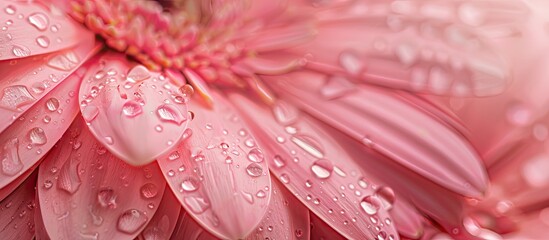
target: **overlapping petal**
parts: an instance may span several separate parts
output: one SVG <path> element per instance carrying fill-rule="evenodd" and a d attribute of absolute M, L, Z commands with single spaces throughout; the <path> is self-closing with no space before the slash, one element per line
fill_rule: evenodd
<path fill-rule="evenodd" d="M 180 213 L 181 208 L 180 204 L 175 196 L 172 192 L 167 189 L 162 197 L 162 199 L 155 214 L 147 226 L 146 226 L 138 237 L 138 239 L 149 240 L 156 240 L 167 239 L 171 236 L 175 229 L 177 224 Z"/>
<path fill-rule="evenodd" d="M 158 166 L 154 163 L 141 168 L 129 166 L 110 153 L 101 143 L 97 141 L 86 127 L 83 118 L 79 116 L 54 149 L 52 149 L 40 166 L 37 186 L 41 212 L 48 235 L 53 239 L 78 239 L 87 238 L 132 239 L 137 236 L 150 220 L 158 208 L 165 188 L 165 184 Z"/>
<path fill-rule="evenodd" d="M 4 239 L 8 240 L 25 239 L 31 239 L 34 234 L 34 211 L 36 211 L 36 205 L 35 196 L 36 192 L 35 188 L 36 178 L 36 174 L 34 174 L 26 180 L 9 196 L 0 202 L 0 236 Z"/>
<path fill-rule="evenodd" d="M 158 160 L 168 184 L 188 213 L 210 232 L 221 238 L 244 238 L 254 229 L 261 220 L 268 207 L 271 194 L 271 182 L 266 159 L 261 149 L 257 144 L 245 124 L 227 100 L 215 92 L 212 94 L 215 103 L 210 110 L 199 104 L 188 105 L 195 117 L 189 124 L 189 129 L 184 132 L 184 139 L 178 147 Z"/>

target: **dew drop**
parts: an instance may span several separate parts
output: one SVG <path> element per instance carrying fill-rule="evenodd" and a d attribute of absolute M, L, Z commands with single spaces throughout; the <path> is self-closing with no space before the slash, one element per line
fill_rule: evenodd
<path fill-rule="evenodd" d="M 104 208 L 108 208 L 113 209 L 117 207 L 117 203 L 116 200 L 117 196 L 115 195 L 114 190 L 113 190 L 109 188 L 105 188 L 107 189 L 102 189 L 98 192 L 97 196 L 97 200 L 100 206 Z"/>
<path fill-rule="evenodd" d="M 263 172 L 263 168 L 259 164 L 255 163 L 250 163 L 246 168 L 246 172 L 247 172 L 249 176 L 256 177 L 257 177 L 261 176 Z"/>
<path fill-rule="evenodd" d="M 104 137 L 105 142 L 110 145 L 112 145 L 114 142 L 113 138 L 109 136 L 105 136 L 107 137 Z"/>
<path fill-rule="evenodd" d="M 361 71 L 363 67 L 362 62 L 354 51 L 349 50 L 345 50 L 347 51 L 342 52 L 339 57 L 339 64 L 346 70 L 351 74 L 357 74 Z"/>
<path fill-rule="evenodd" d="M 294 123 L 297 119 L 299 115 L 299 110 L 292 105 L 284 101 L 278 100 L 275 104 L 272 110 L 274 116 L 278 123 L 282 124 L 283 125 L 288 125 Z"/>
<path fill-rule="evenodd" d="M 36 28 L 41 31 L 45 31 L 47 28 L 49 24 L 49 20 L 47 16 L 45 14 L 41 13 L 33 13 L 27 19 L 30 24 Z"/>
<path fill-rule="evenodd" d="M 383 207 L 387 210 L 391 209 L 395 201 L 395 194 L 393 190 L 389 187 L 383 186 L 376 189 L 375 193 L 380 201 L 381 201 Z"/>
<path fill-rule="evenodd" d="M 121 214 L 119 218 L 118 219 L 117 227 L 119 231 L 124 232 L 122 233 L 132 234 L 136 232 L 145 225 L 148 220 L 148 219 L 145 215 L 145 214 L 138 210 L 134 209 L 130 209 Z"/>
<path fill-rule="evenodd" d="M 28 104 L 34 101 L 35 99 L 28 90 L 26 86 L 20 85 L 13 85 L 15 86 L 10 86 L 3 89 L 3 94 L 0 100 L 0 105 L 9 109 L 15 110 L 20 107 Z"/>
<path fill-rule="evenodd" d="M 159 106 L 156 111 L 158 116 L 162 121 L 171 122 L 176 123 L 174 124 L 180 125 L 185 121 L 187 120 L 176 106 L 169 104 L 165 104 L 160 106 Z"/>
<path fill-rule="evenodd" d="M 322 179 L 325 179 L 331 176 L 331 174 L 334 168 L 333 164 L 328 160 L 323 159 L 315 161 L 311 167 L 311 169 L 315 177 Z"/>
<path fill-rule="evenodd" d="M 1 152 L 0 159 L 2 167 L 2 171 L 5 175 L 12 176 L 16 175 L 22 170 L 24 166 L 20 158 L 19 153 L 19 142 L 18 138 L 13 138 L 5 142 Z"/>
<path fill-rule="evenodd" d="M 199 181 L 195 178 L 194 177 L 190 177 L 185 179 L 184 179 L 181 184 L 181 188 L 185 191 L 188 192 L 192 192 L 196 191 L 199 187 L 200 185 Z"/>
<path fill-rule="evenodd" d="M 267 197 L 266 196 L 266 195 L 265 191 L 261 190 L 260 190 L 256 193 L 256 197 L 261 198 Z"/>
<path fill-rule="evenodd" d="M 286 161 L 279 155 L 275 155 L 273 159 L 273 161 L 275 165 L 277 168 L 281 168 L 285 166 L 286 165 Z"/>
<path fill-rule="evenodd" d="M 129 70 L 129 71 L 127 75 L 127 81 L 131 82 L 132 83 L 136 83 L 147 79 L 151 77 L 151 73 L 150 72 L 147 68 L 142 65 L 138 65 Z"/>
<path fill-rule="evenodd" d="M 308 136 L 303 135 L 300 135 L 296 136 L 292 136 L 291 141 L 297 145 L 299 147 L 311 155 L 317 158 L 323 158 L 324 156 L 324 152 L 320 144 L 312 138 Z"/>
<path fill-rule="evenodd" d="M 47 138 L 45 133 L 43 129 L 39 127 L 33 127 L 35 128 L 30 129 L 28 133 L 28 137 L 31 142 L 31 144 L 36 145 L 43 145 L 47 142 Z"/>
<path fill-rule="evenodd" d="M 47 87 L 43 82 L 37 82 L 33 84 L 31 88 L 34 93 L 39 94 L 44 92 Z"/>
<path fill-rule="evenodd" d="M 283 183 L 288 184 L 290 181 L 290 179 L 288 175 L 286 174 L 281 174 L 280 179 Z"/>
<path fill-rule="evenodd" d="M 11 5 L 8 5 L 4 10 L 8 15 L 12 15 L 16 13 L 16 9 L 15 6 Z"/>
<path fill-rule="evenodd" d="M 138 102 L 131 100 L 132 101 L 128 101 L 123 105 L 122 109 L 122 113 L 126 116 L 131 118 L 135 117 L 139 115 L 143 112 L 143 110 L 142 106 Z"/>
<path fill-rule="evenodd" d="M 53 185 L 53 182 L 50 180 L 45 180 L 43 184 L 43 187 L 46 189 L 51 189 Z"/>
<path fill-rule="evenodd" d="M 49 47 L 50 43 L 49 37 L 48 39 L 47 37 L 42 35 L 42 36 L 37 37 L 36 39 L 36 43 L 41 47 L 45 48 Z"/>
<path fill-rule="evenodd" d="M 180 158 L 180 153 L 177 151 L 175 151 L 171 153 L 168 157 L 169 160 L 172 161 L 173 161 Z"/>
<path fill-rule="evenodd" d="M 70 194 L 74 194 L 78 190 L 82 183 L 78 169 L 79 167 L 79 163 L 75 163 L 70 159 L 65 162 L 61 168 L 57 181 L 57 187 L 60 189 L 65 191 Z"/>
<path fill-rule="evenodd" d="M 90 122 L 94 120 L 97 116 L 99 112 L 99 111 L 98 107 L 90 105 L 86 106 L 82 109 L 82 115 L 84 119 L 86 122 Z"/>
<path fill-rule="evenodd" d="M 163 127 L 161 125 L 157 125 L 156 124 L 155 129 L 157 132 L 162 132 L 163 131 Z"/>
<path fill-rule="evenodd" d="M 255 203 L 254 202 L 254 199 L 252 194 L 242 191 L 241 193 L 244 199 L 251 204 Z"/>
<path fill-rule="evenodd" d="M 373 215 L 377 213 L 377 212 L 380 208 L 382 204 L 380 200 L 374 195 L 375 196 L 367 196 L 362 199 L 360 203 L 361 208 L 369 215 Z"/>
<path fill-rule="evenodd" d="M 191 211 L 197 214 L 199 214 L 205 212 L 210 206 L 209 202 L 205 199 L 201 197 L 188 197 L 184 198 L 184 203 L 189 207 Z"/>
<path fill-rule="evenodd" d="M 12 52 L 14 56 L 19 57 L 26 57 L 30 55 L 31 53 L 29 49 L 27 47 L 19 45 L 14 45 L 12 48 Z"/>
<path fill-rule="evenodd" d="M 57 110 L 59 108 L 60 104 L 59 100 L 55 98 L 51 98 L 46 101 L 46 106 L 49 111 L 53 112 Z"/>
<path fill-rule="evenodd" d="M 264 161 L 264 155 L 261 150 L 257 148 L 254 148 L 250 150 L 247 156 L 248 159 L 253 162 L 259 163 Z"/>
<path fill-rule="evenodd" d="M 140 189 L 141 194 L 144 198 L 148 199 L 156 197 L 158 193 L 158 189 L 156 185 L 152 183 L 145 183 Z"/>
<path fill-rule="evenodd" d="M 72 69 L 76 66 L 79 61 L 79 60 L 76 54 L 72 52 L 68 52 L 64 54 L 60 54 L 56 56 L 51 58 L 47 63 L 47 65 L 55 69 L 61 70 L 64 71 L 68 71 Z"/>

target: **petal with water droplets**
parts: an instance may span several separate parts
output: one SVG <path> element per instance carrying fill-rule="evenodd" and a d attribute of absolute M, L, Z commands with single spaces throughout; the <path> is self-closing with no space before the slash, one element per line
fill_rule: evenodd
<path fill-rule="evenodd" d="M 36 209 L 35 197 L 36 191 L 35 192 L 36 174 L 34 174 L 27 179 L 9 196 L 0 202 L 0 236 L 4 239 L 32 239 L 34 232 L 34 212 Z"/>
<path fill-rule="evenodd" d="M 181 209 L 178 221 L 177 222 L 176 227 L 170 239 L 173 240 L 194 240 L 198 239 L 205 240 L 218 240 L 218 238 L 212 235 L 193 219 L 190 214 L 183 209 Z"/>
<path fill-rule="evenodd" d="M 86 127 L 83 119 L 79 116 L 54 149 L 49 153 L 40 166 L 37 186 L 42 216 L 47 232 L 52 239 L 80 239 L 95 238 L 118 239 L 132 239 L 139 234 L 157 210 L 165 188 L 165 184 L 157 165 L 153 163 L 144 167 L 138 168 L 128 165 L 111 154 L 97 141 Z"/>
<path fill-rule="evenodd" d="M 143 165 L 151 162 L 157 157 L 173 148 L 181 138 L 187 125 L 187 110 L 186 103 L 176 100 L 182 97 L 177 87 L 171 83 L 168 79 L 159 73 L 150 71 L 140 65 L 134 66 L 122 55 L 106 54 L 95 59 L 95 66 L 90 69 L 84 79 L 79 92 L 81 111 L 93 135 L 114 154 L 131 165 Z"/>
<path fill-rule="evenodd" d="M 205 228 L 213 234 L 219 237 L 232 239 L 244 237 L 252 231 L 262 218 L 268 206 L 271 186 L 268 167 L 262 152 L 238 115 L 223 97 L 213 91 L 212 96 L 216 99 L 212 109 L 208 109 L 196 103 L 189 106 L 195 117 L 185 135 L 185 140 L 171 153 L 157 159 L 172 190 L 187 211 Z M 258 191 L 264 191 L 265 195 L 261 197 L 255 196 Z"/>
<path fill-rule="evenodd" d="M 265 148 L 264 154 L 270 165 L 270 169 L 299 200 L 334 229 L 349 238 L 374 238 L 379 234 L 385 234 L 389 236 L 398 237 L 396 231 L 393 226 L 373 224 L 364 216 L 368 214 L 376 216 L 383 219 L 390 218 L 386 210 L 378 205 L 365 210 L 361 203 L 364 199 L 377 198 L 374 189 L 369 185 L 360 186 L 361 181 L 366 181 L 361 169 L 331 137 L 309 118 L 305 116 L 297 116 L 295 122 L 291 124 L 285 124 L 278 122 L 268 109 L 259 105 L 240 95 L 232 94 L 229 98 L 234 102 L 238 102 L 240 110 L 260 142 Z M 290 105 L 286 107 L 294 107 Z"/>
<path fill-rule="evenodd" d="M 138 238 L 146 240 L 153 240 L 168 239 L 172 234 L 175 229 L 180 213 L 181 207 L 180 203 L 172 192 L 168 190 L 169 191 L 164 191 L 164 195 L 161 201 L 155 214 L 147 226 L 143 230 Z"/>
<path fill-rule="evenodd" d="M 0 4 L 0 22 L 4 23 L 0 37 L 0 42 L 2 46 L 0 49 L 0 61 L 21 58 L 43 54 L 61 50 L 72 47 L 87 42 L 94 42 L 94 37 L 92 33 L 86 30 L 81 26 L 75 23 L 64 14 L 55 14 L 49 9 L 42 4 L 13 1 L 2 1 Z"/>
<path fill-rule="evenodd" d="M 401 164 L 450 189 L 466 196 L 476 197 L 481 196 L 487 186 L 487 178 L 485 169 L 480 160 L 478 155 L 469 142 L 453 129 L 449 128 L 424 112 L 407 103 L 390 91 L 374 87 L 360 86 L 357 90 L 335 99 L 326 99 L 318 95 L 325 82 L 323 74 L 300 72 L 289 76 L 292 80 L 281 80 L 273 82 L 272 86 L 285 97 L 320 119 L 361 142 L 366 146 L 374 149 L 388 156 Z"/>

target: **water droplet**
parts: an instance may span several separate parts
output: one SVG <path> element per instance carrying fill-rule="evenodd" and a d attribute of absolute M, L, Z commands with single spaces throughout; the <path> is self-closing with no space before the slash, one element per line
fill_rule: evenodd
<path fill-rule="evenodd" d="M 42 36 L 37 37 L 36 39 L 36 43 L 41 47 L 45 48 L 49 47 L 50 43 L 49 37 L 48 39 L 47 37 L 42 35 Z"/>
<path fill-rule="evenodd" d="M 283 183 L 288 184 L 290 181 L 290 179 L 288 175 L 286 174 L 281 174 L 280 179 Z"/>
<path fill-rule="evenodd" d="M 168 157 L 169 160 L 172 161 L 173 161 L 180 158 L 180 153 L 177 151 L 175 151 L 171 153 Z"/>
<path fill-rule="evenodd" d="M 43 82 L 35 82 L 32 86 L 31 88 L 34 93 L 39 94 L 44 92 L 47 87 Z"/>
<path fill-rule="evenodd" d="M 61 168 L 57 181 L 57 187 L 62 190 L 66 191 L 67 193 L 72 194 L 76 192 L 80 188 L 81 182 L 80 175 L 78 169 L 80 163 L 76 163 L 69 159 L 65 162 Z"/>
<path fill-rule="evenodd" d="M 297 136 L 293 136 L 291 139 L 292 142 L 311 155 L 317 158 L 323 158 L 324 156 L 324 152 L 319 143 L 310 137 L 308 136 L 303 135 L 299 135 Z"/>
<path fill-rule="evenodd" d="M 389 187 L 385 186 L 383 186 L 376 189 L 375 193 L 378 198 L 381 202 L 384 208 L 384 209 L 388 210 L 391 209 L 395 201 L 395 194 L 393 190 Z"/>
<path fill-rule="evenodd" d="M 148 219 L 145 215 L 145 214 L 138 210 L 134 209 L 130 209 L 121 214 L 118 220 L 117 226 L 118 230 L 125 233 L 132 234 L 136 232 L 141 228 L 147 223 Z"/>
<path fill-rule="evenodd" d="M 345 50 L 340 54 L 339 59 L 339 64 L 344 68 L 351 74 L 357 74 L 362 70 L 363 66 L 362 62 L 359 58 L 358 54 L 356 52 L 349 50 Z"/>
<path fill-rule="evenodd" d="M 255 141 L 251 138 L 249 138 L 245 140 L 245 144 L 247 147 L 251 147 L 250 148 L 255 146 Z"/>
<path fill-rule="evenodd" d="M 0 105 L 9 109 L 15 110 L 20 107 L 28 104 L 34 101 L 35 99 L 28 90 L 26 86 L 20 85 L 13 85 L 15 86 L 10 86 L 3 89 L 3 95 L 0 101 Z"/>
<path fill-rule="evenodd" d="M 28 22 L 33 26 L 36 28 L 41 31 L 45 31 L 47 28 L 49 24 L 49 20 L 47 16 L 45 14 L 41 13 L 32 13 L 28 18 Z"/>
<path fill-rule="evenodd" d="M 273 159 L 273 161 L 275 165 L 277 168 L 281 168 L 285 166 L 286 162 L 280 155 L 275 155 Z"/>
<path fill-rule="evenodd" d="M 147 79 L 151 77 L 151 73 L 150 72 L 147 68 L 142 65 L 138 65 L 129 70 L 129 71 L 127 75 L 127 81 L 131 82 L 132 83 L 136 83 Z"/>
<path fill-rule="evenodd" d="M 97 116 L 99 112 L 99 111 L 98 107 L 90 105 L 86 106 L 80 111 L 82 111 L 82 115 L 84 119 L 86 122 L 90 122 L 94 120 Z"/>
<path fill-rule="evenodd" d="M 199 187 L 200 186 L 200 182 L 195 178 L 194 177 L 191 177 L 184 179 L 181 184 L 181 188 L 185 191 L 190 192 L 196 191 Z"/>
<path fill-rule="evenodd" d="M 43 185 L 45 189 L 49 189 L 53 186 L 53 182 L 50 180 L 45 180 L 43 184 Z"/>
<path fill-rule="evenodd" d="M 114 190 L 110 189 L 111 188 L 107 188 L 99 191 L 97 195 L 97 200 L 100 206 L 104 208 L 108 208 L 113 209 L 117 207 L 117 203 L 116 200 L 117 196 L 115 195 Z"/>
<path fill-rule="evenodd" d="M 263 168 L 259 164 L 255 163 L 251 163 L 246 167 L 246 171 L 248 174 L 249 175 L 253 177 L 257 177 L 261 176 L 263 172 Z"/>
<path fill-rule="evenodd" d="M 250 161 L 258 163 L 264 161 L 264 156 L 261 150 L 257 148 L 254 148 L 250 150 L 247 157 Z"/>
<path fill-rule="evenodd" d="M 156 124 L 155 129 L 157 132 L 162 132 L 163 131 L 163 127 L 161 125 L 157 125 Z"/>
<path fill-rule="evenodd" d="M 58 55 L 49 59 L 47 65 L 55 69 L 61 70 L 64 71 L 68 71 L 72 69 L 76 66 L 79 61 L 79 60 L 76 54 L 72 52 L 66 52 L 68 53 Z"/>
<path fill-rule="evenodd" d="M 175 176 L 175 171 L 171 170 L 169 170 L 167 174 L 168 174 L 169 177 L 171 177 Z"/>
<path fill-rule="evenodd" d="M 47 142 L 47 138 L 45 133 L 43 129 L 39 127 L 35 127 L 31 129 L 30 129 L 28 133 L 28 137 L 32 144 L 35 145 L 43 145 Z"/>
<path fill-rule="evenodd" d="M 131 118 L 135 117 L 139 115 L 143 112 L 143 110 L 142 106 L 138 102 L 131 100 L 132 101 L 128 101 L 123 105 L 122 109 L 122 113 L 126 116 Z"/>
<path fill-rule="evenodd" d="M 15 6 L 11 5 L 8 5 L 4 10 L 8 15 L 12 15 L 16 13 L 16 9 Z"/>
<path fill-rule="evenodd" d="M 363 188 L 367 188 L 368 186 L 368 184 L 364 178 L 361 178 L 360 180 L 359 178 L 358 185 Z"/>
<path fill-rule="evenodd" d="M 254 202 L 254 199 L 252 194 L 242 191 L 241 193 L 244 199 L 251 204 L 255 203 Z"/>
<path fill-rule="evenodd" d="M 51 121 L 51 117 L 47 115 L 45 117 L 44 115 L 43 122 L 45 123 L 49 123 Z"/>
<path fill-rule="evenodd" d="M 177 125 L 181 125 L 183 122 L 187 120 L 176 106 L 169 104 L 165 104 L 160 106 L 157 108 L 157 114 L 159 118 L 163 121 L 176 123 Z"/>
<path fill-rule="evenodd" d="M 355 90 L 356 86 L 346 78 L 345 78 L 341 76 L 332 76 L 327 79 L 327 80 L 325 84 L 320 90 L 321 95 L 326 99 L 330 100 L 338 98 L 343 96 Z"/>
<path fill-rule="evenodd" d="M 305 186 L 308 188 L 311 188 L 313 184 L 310 180 L 306 180 L 305 182 Z"/>
<path fill-rule="evenodd" d="M 30 55 L 31 53 L 29 49 L 27 47 L 19 45 L 13 45 L 12 50 L 13 55 L 17 57 L 26 57 Z"/>
<path fill-rule="evenodd" d="M 360 203 L 361 208 L 369 215 L 373 215 L 377 213 L 377 212 L 380 208 L 382 204 L 380 200 L 374 195 L 375 196 L 367 196 L 362 199 Z"/>
<path fill-rule="evenodd" d="M 278 100 L 275 104 L 272 110 L 275 118 L 278 122 L 279 123 L 283 125 L 288 125 L 294 123 L 297 119 L 299 115 L 299 110 L 292 105 L 284 101 Z"/>
<path fill-rule="evenodd" d="M 18 138 L 12 138 L 5 142 L 1 152 L 0 159 L 2 167 L 2 171 L 5 175 L 12 176 L 16 175 L 22 170 L 24 166 L 20 158 L 18 150 L 19 142 Z"/>
<path fill-rule="evenodd" d="M 51 98 L 47 100 L 46 105 L 47 109 L 52 112 L 56 111 L 59 107 L 60 103 L 58 99 L 54 98 Z"/>
<path fill-rule="evenodd" d="M 104 137 L 105 142 L 110 145 L 112 145 L 114 142 L 113 138 L 109 136 L 105 136 L 107 137 Z"/>
<path fill-rule="evenodd" d="M 261 198 L 267 197 L 266 196 L 266 195 L 265 191 L 261 190 L 260 190 L 256 193 L 256 197 Z"/>
<path fill-rule="evenodd" d="M 140 189 L 141 194 L 144 198 L 148 199 L 156 197 L 158 193 L 158 189 L 156 185 L 152 183 L 145 183 Z"/>
<path fill-rule="evenodd" d="M 312 171 L 317 178 L 324 179 L 330 177 L 334 167 L 330 160 L 321 159 L 314 162 L 311 168 Z"/>
<path fill-rule="evenodd" d="M 188 197 L 184 198 L 184 203 L 189 207 L 191 211 L 197 214 L 199 214 L 205 212 L 210 206 L 209 202 L 205 199 L 200 197 Z"/>

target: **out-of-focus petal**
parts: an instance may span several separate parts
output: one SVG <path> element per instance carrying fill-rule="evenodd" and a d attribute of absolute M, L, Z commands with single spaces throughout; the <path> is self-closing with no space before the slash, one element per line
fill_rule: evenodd
<path fill-rule="evenodd" d="M 83 119 L 79 116 L 54 149 L 52 149 L 40 166 L 37 185 L 41 211 L 46 230 L 52 239 L 80 239 L 85 238 L 132 239 L 137 236 L 150 220 L 158 208 L 165 188 L 165 184 L 158 166 L 154 163 L 141 168 L 136 168 L 128 165 L 111 154 L 97 141 L 86 127 Z"/>
<path fill-rule="evenodd" d="M 98 46 L 94 44 L 93 39 L 83 42 L 79 46 L 61 51 L 43 55 L 9 61 L 0 61 L 0 133 L 4 130 L 11 124 L 43 98 L 54 95 L 49 93 L 64 82 L 83 63 L 93 54 L 97 51 Z M 81 75 L 85 70 L 85 68 L 78 71 L 77 75 Z"/>
<path fill-rule="evenodd" d="M 419 239 L 423 234 L 423 224 L 422 226 L 424 220 L 416 208 L 411 205 L 405 200 L 404 195 L 397 199 L 393 207 L 390 212 L 390 213 L 393 218 L 395 226 L 400 234 L 408 238 L 415 239 Z"/>
<path fill-rule="evenodd" d="M 175 228 L 174 232 L 170 238 L 172 240 L 198 240 L 196 239 L 205 240 L 219 240 L 207 231 L 202 228 L 184 209 L 181 209 L 179 218 Z"/>
<path fill-rule="evenodd" d="M 357 166 L 336 141 L 306 116 L 300 116 L 298 111 L 291 105 L 280 101 L 274 104 L 273 114 L 269 110 L 238 94 L 233 94 L 229 98 L 234 102 L 239 103 L 238 109 L 243 113 L 254 134 L 265 148 L 265 155 L 271 170 L 290 191 L 304 204 L 312 211 L 337 231 L 349 238 L 377 238 L 377 235 L 398 237 L 393 225 L 382 225 L 380 222 L 390 218 L 379 197 L 375 193 L 369 178 L 360 171 L 361 167 Z M 367 218 L 371 216 L 382 220 L 373 223 Z"/>
<path fill-rule="evenodd" d="M 0 60 L 6 60 L 22 58 L 43 54 L 50 53 L 76 46 L 85 42 L 94 41 L 93 34 L 74 22 L 67 16 L 59 12 L 52 11 L 43 5 L 35 2 L 11 1 L 1 1 L 0 6 L 1 11 L 0 20 L 2 24 L 2 33 L 0 36 Z"/>
<path fill-rule="evenodd" d="M 151 162 L 157 157 L 173 148 L 180 139 L 187 125 L 187 115 L 186 98 L 179 92 L 179 88 L 174 85 L 164 76 L 157 72 L 151 72 L 141 65 L 134 66 L 122 55 L 108 53 L 94 60 L 94 66 L 90 68 L 84 79 L 79 92 L 80 106 L 82 114 L 94 136 L 115 155 L 131 165 L 143 165 Z"/>
<path fill-rule="evenodd" d="M 38 162 L 54 145 L 63 135 L 78 112 L 78 104 L 76 96 L 81 76 L 76 73 L 70 76 L 54 89 L 34 105 L 5 130 L 0 135 L 0 157 L 1 161 L 0 178 L 0 187 L 4 187 Z"/>
<path fill-rule="evenodd" d="M 322 240 L 326 239 L 335 240 L 342 240 L 347 239 L 334 230 L 327 224 L 321 219 L 314 214 L 315 213 L 309 212 L 311 224 L 310 228 L 311 234 L 310 240 Z"/>
<path fill-rule="evenodd" d="M 36 204 L 36 209 L 34 212 L 35 233 L 35 236 L 36 240 L 49 240 L 51 239 L 48 234 L 46 230 L 42 216 L 40 205 L 41 204 Z M 36 191 L 36 195 L 38 194 Z"/>
<path fill-rule="evenodd" d="M 0 201 L 1 201 L 8 196 L 16 189 L 17 189 L 19 185 L 27 179 L 34 171 L 38 166 L 38 164 L 35 164 L 29 169 L 23 173 L 14 180 L 12 181 L 7 185 L 0 189 Z"/>
<path fill-rule="evenodd" d="M 282 95 L 315 116 L 373 149 L 387 156 L 403 165 L 448 188 L 465 196 L 478 197 L 482 195 L 487 186 L 487 178 L 485 170 L 476 152 L 463 136 L 411 105 L 396 97 L 392 93 L 380 88 L 364 86 L 359 86 L 348 88 L 342 93 L 336 96 L 325 94 L 324 88 L 330 86 L 332 79 L 320 74 L 305 72 L 299 72 L 280 79 L 269 79 L 272 86 Z"/>
<path fill-rule="evenodd" d="M 174 231 L 180 214 L 181 206 L 179 202 L 173 193 L 168 189 L 165 190 L 161 201 L 155 214 L 149 223 L 144 229 L 138 237 L 138 239 L 147 240 L 156 240 L 167 239 L 171 236 Z"/>
<path fill-rule="evenodd" d="M 0 236 L 4 239 L 8 240 L 25 239 L 31 239 L 34 235 L 34 212 L 36 209 L 35 194 L 36 174 L 34 174 L 26 180 L 9 196 L 0 202 Z"/>
<path fill-rule="evenodd" d="M 158 159 L 161 168 L 172 190 L 189 214 L 199 222 L 207 230 L 219 237 L 232 239 L 245 237 L 254 229 L 261 220 L 267 209 L 271 194 L 271 182 L 266 158 L 262 150 L 255 142 L 248 129 L 230 104 L 219 94 L 212 92 L 215 105 L 210 109 L 196 103 L 189 105 L 189 109 L 194 113 L 194 117 L 184 135 L 184 141 L 173 151 L 165 156 Z"/>
<path fill-rule="evenodd" d="M 310 239 L 310 231 L 309 210 L 296 199 L 278 180 L 273 180 L 272 189 L 272 197 L 269 206 L 268 211 L 259 225 L 246 239 L 254 239 L 258 240 L 263 239 Z"/>

